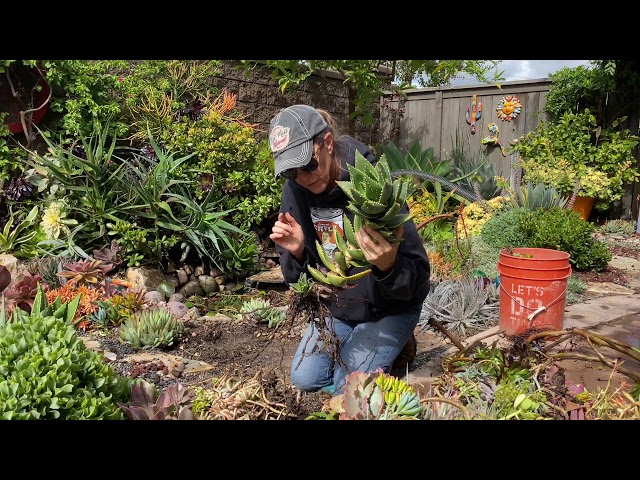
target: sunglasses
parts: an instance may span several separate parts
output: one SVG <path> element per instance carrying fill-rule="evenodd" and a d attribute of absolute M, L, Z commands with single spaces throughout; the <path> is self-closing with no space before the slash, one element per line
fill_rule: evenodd
<path fill-rule="evenodd" d="M 298 173 L 298 169 L 306 172 L 310 172 L 314 171 L 318 168 L 319 164 L 317 153 L 314 153 L 311 158 L 309 163 L 301 167 L 293 168 L 285 170 L 280 173 L 280 177 L 282 177 L 291 180 L 296 180 Z M 325 141 L 321 140 L 318 144 L 320 149 L 321 149 Z"/>

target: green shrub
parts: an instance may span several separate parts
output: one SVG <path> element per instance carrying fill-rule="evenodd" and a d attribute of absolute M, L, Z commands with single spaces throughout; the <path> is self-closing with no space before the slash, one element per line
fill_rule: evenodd
<path fill-rule="evenodd" d="M 570 262 L 576 270 L 583 271 L 591 270 L 603 271 L 613 257 L 605 242 L 594 239 L 595 225 L 583 220 L 576 211 L 565 209 L 554 208 L 546 211 L 540 210 L 529 212 L 520 219 L 520 229 L 529 240 L 526 246 L 534 248 L 546 248 L 560 250 L 570 254 Z"/>
<path fill-rule="evenodd" d="M 241 229 L 258 224 L 278 208 L 280 199 L 281 183 L 273 181 L 273 161 L 267 142 L 257 142 L 254 129 L 226 119 L 216 112 L 211 112 L 200 120 L 194 121 L 188 120 L 172 124 L 170 129 L 163 132 L 162 140 L 168 149 L 186 154 L 194 153 L 194 157 L 177 169 L 175 174 L 182 175 L 190 182 L 201 200 L 211 188 L 215 193 L 211 201 L 217 204 L 220 210 L 229 210 L 233 212 L 226 221 Z"/>
<path fill-rule="evenodd" d="M 123 413 L 116 403 L 130 400 L 130 380 L 118 376 L 111 366 L 105 364 L 103 355 L 87 349 L 72 325 L 56 317 L 37 314 L 19 319 L 13 322 L 0 324 L 0 419 L 124 419 Z"/>
<path fill-rule="evenodd" d="M 473 264 L 468 260 L 468 271 L 473 272 L 471 271 L 477 270 L 485 273 L 487 277 L 493 279 L 498 275 L 497 266 L 500 256 L 500 249 L 490 245 L 484 240 L 482 236 L 475 236 L 470 238 L 472 256 L 469 258 L 473 260 Z"/>
<path fill-rule="evenodd" d="M 521 220 L 530 210 L 521 207 L 511 209 L 501 210 L 497 212 L 487 220 L 482 229 L 481 236 L 488 245 L 498 249 L 509 247 L 513 248 L 529 246 L 529 236 L 520 228 Z"/>

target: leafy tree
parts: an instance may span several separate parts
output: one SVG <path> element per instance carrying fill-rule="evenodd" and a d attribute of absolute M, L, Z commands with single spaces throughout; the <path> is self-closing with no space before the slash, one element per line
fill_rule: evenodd
<path fill-rule="evenodd" d="M 500 61 L 490 60 L 266 60 L 265 64 L 272 69 L 274 78 L 278 81 L 281 91 L 301 83 L 314 72 L 325 70 L 337 71 L 344 79 L 344 85 L 348 88 L 349 110 L 349 133 L 354 135 L 356 118 L 361 118 L 366 125 L 370 125 L 373 119 L 373 110 L 385 90 L 394 90 L 400 93 L 416 84 L 420 86 L 445 86 L 464 72 L 481 82 L 499 81 L 503 72 L 496 72 L 491 80 L 487 77 L 489 70 L 498 65 Z M 256 66 L 256 62 L 243 60 L 240 65 L 248 72 Z M 382 73 L 384 69 L 388 69 L 389 75 Z"/>
<path fill-rule="evenodd" d="M 618 118 L 630 115 L 633 109 L 637 109 L 640 101 L 640 61 L 634 60 L 590 60 L 590 66 L 579 66 L 575 68 L 564 68 L 549 76 L 553 82 L 549 90 L 545 107 L 545 112 L 552 114 L 555 118 L 559 118 L 566 112 L 577 112 L 588 109 L 596 115 L 598 125 L 606 126 Z"/>

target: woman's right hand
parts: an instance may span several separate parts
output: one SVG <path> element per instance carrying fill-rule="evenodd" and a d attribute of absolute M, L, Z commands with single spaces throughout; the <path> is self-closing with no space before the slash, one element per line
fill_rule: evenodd
<path fill-rule="evenodd" d="M 270 237 L 274 242 L 295 256 L 297 260 L 302 261 L 304 256 L 304 235 L 301 227 L 290 213 L 279 213 L 278 218 L 273 227 Z"/>

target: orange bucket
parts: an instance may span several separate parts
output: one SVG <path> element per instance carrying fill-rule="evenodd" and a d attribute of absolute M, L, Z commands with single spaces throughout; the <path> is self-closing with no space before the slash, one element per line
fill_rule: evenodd
<path fill-rule="evenodd" d="M 498 269 L 500 276 L 500 315 L 499 326 L 508 335 L 516 335 L 531 329 L 563 329 L 567 284 L 571 271 L 568 253 L 550 249 L 521 248 L 513 249 L 513 253 L 524 253 L 532 257 L 520 257 L 512 255 L 506 250 L 501 251 Z"/>

